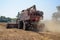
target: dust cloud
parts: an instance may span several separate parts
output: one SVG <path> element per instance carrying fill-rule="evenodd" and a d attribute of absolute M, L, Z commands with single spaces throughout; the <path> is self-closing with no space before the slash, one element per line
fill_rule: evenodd
<path fill-rule="evenodd" d="M 49 20 L 45 20 L 44 22 L 46 30 L 47 31 L 55 32 L 59 32 L 60 34 L 60 22 L 59 21 Z"/>

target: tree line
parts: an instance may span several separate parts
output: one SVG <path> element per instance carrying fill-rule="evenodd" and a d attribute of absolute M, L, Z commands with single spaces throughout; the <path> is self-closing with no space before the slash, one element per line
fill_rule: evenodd
<path fill-rule="evenodd" d="M 0 16 L 0 22 L 11 22 L 12 18 L 3 16 Z"/>

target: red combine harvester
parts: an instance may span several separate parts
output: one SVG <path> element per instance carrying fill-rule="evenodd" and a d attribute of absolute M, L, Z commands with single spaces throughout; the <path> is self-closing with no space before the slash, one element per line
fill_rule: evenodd
<path fill-rule="evenodd" d="M 23 10 L 20 12 L 18 12 L 18 14 L 17 18 L 16 23 L 9 23 L 7 24 L 7 28 L 15 28 L 27 30 L 37 31 L 41 31 L 39 30 L 44 27 L 41 27 L 45 24 L 41 24 L 38 28 L 38 22 L 41 22 L 39 21 L 43 19 L 43 12 L 38 10 L 37 10 L 35 5 L 33 5 L 33 6 L 25 10 Z"/>

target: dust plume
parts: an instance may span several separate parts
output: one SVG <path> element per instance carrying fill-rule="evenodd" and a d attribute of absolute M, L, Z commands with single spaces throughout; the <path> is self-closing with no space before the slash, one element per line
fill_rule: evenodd
<path fill-rule="evenodd" d="M 59 21 L 49 20 L 47 22 L 47 20 L 43 23 L 45 23 L 45 27 L 47 28 L 47 31 L 56 32 L 60 32 L 60 22 Z"/>

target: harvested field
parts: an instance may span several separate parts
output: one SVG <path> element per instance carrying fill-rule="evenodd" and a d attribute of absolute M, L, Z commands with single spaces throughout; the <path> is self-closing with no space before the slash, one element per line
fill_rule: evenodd
<path fill-rule="evenodd" d="M 26 31 L 18 29 L 0 29 L 0 40 L 60 40 L 60 34 L 54 33 L 50 33 L 48 32 L 44 33 L 46 32 L 42 33 L 37 33 L 29 31 Z"/>
<path fill-rule="evenodd" d="M 21 29 L 14 29 L 16 28 L 12 29 L 6 29 L 6 24 L 4 23 L 0 23 L 0 40 L 60 40 L 60 33 L 56 32 L 50 32 L 52 31 L 48 32 L 42 32 L 38 33 L 30 31 L 26 31 Z M 49 21 L 49 25 L 52 25 L 50 23 Z M 2 25 L 1 26 L 1 24 L 2 24 Z M 47 24 L 47 26 L 48 26 L 48 25 Z"/>
<path fill-rule="evenodd" d="M 0 23 L 0 29 L 5 29 L 7 25 L 7 23 Z"/>

